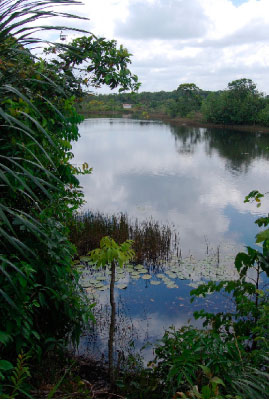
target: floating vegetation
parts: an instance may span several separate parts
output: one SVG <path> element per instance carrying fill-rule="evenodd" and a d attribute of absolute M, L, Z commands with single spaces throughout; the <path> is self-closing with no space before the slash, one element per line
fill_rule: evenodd
<path fill-rule="evenodd" d="M 143 223 L 131 222 L 124 213 L 117 216 L 108 216 L 98 213 L 87 213 L 78 215 L 70 226 L 71 238 L 78 248 L 80 259 L 73 262 L 74 267 L 78 269 L 81 275 L 80 284 L 86 289 L 87 293 L 96 295 L 99 291 L 104 291 L 109 288 L 111 272 L 109 266 L 97 267 L 86 254 L 91 250 L 99 246 L 100 238 L 108 234 L 119 243 L 129 239 L 134 240 L 134 247 L 137 257 L 133 263 L 129 263 L 122 268 L 116 267 L 115 285 L 116 289 L 126 289 L 130 281 L 148 281 L 152 285 L 164 285 L 170 289 L 179 289 L 180 280 L 185 280 L 189 287 L 194 288 L 207 281 L 238 280 L 238 273 L 234 266 L 234 258 L 240 249 L 229 243 L 223 243 L 214 250 L 210 248 L 207 241 L 205 255 L 202 259 L 196 259 L 191 255 L 183 259 L 179 250 L 177 235 L 167 226 L 160 225 L 151 220 Z"/>
<path fill-rule="evenodd" d="M 144 268 L 144 266 L 140 264 L 136 265 L 133 267 L 137 270 L 145 269 Z"/>
<path fill-rule="evenodd" d="M 145 280 L 151 279 L 153 277 L 149 274 L 144 274 L 146 275 L 142 275 L 141 278 Z"/>
<path fill-rule="evenodd" d="M 148 272 L 148 270 L 144 268 L 142 269 L 140 269 L 139 272 L 144 274 Z"/>
<path fill-rule="evenodd" d="M 128 285 L 127 284 L 119 283 L 121 284 L 117 284 L 116 287 L 119 289 L 126 289 Z"/>
<path fill-rule="evenodd" d="M 187 286 L 195 288 L 209 280 L 229 280 L 238 278 L 238 274 L 233 265 L 234 254 L 229 255 L 218 252 L 218 254 L 211 253 L 201 260 L 197 260 L 192 257 L 189 257 L 182 260 L 174 255 L 167 260 L 166 263 L 162 259 L 162 274 L 156 269 L 152 268 L 152 265 L 144 264 L 128 264 L 122 268 L 117 267 L 115 280 L 117 283 L 115 287 L 120 290 L 128 287 L 129 282 L 141 280 L 148 281 L 152 285 L 164 285 L 169 289 L 179 289 L 178 280 L 188 280 Z M 86 289 L 89 294 L 97 293 L 109 289 L 110 285 L 110 276 L 111 272 L 109 266 L 98 268 L 94 265 L 85 257 L 81 257 L 80 261 L 84 263 L 76 265 L 82 272 L 80 280 L 81 285 Z"/>
<path fill-rule="evenodd" d="M 158 273 L 157 275 L 156 273 L 156 277 L 161 279 L 166 277 L 165 276 L 165 275 L 161 273 Z"/>

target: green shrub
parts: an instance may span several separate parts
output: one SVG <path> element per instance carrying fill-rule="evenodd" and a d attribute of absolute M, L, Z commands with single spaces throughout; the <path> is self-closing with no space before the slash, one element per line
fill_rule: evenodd
<path fill-rule="evenodd" d="M 156 378 L 161 385 L 163 391 L 168 398 L 179 391 L 184 392 L 190 390 L 193 386 L 197 385 L 199 389 L 203 386 L 207 384 L 207 380 L 203 373 L 201 366 L 208 367 L 213 374 L 222 378 L 229 384 L 231 383 L 235 373 L 242 368 L 242 355 L 244 352 L 244 348 L 235 341 L 227 341 L 224 335 L 218 334 L 212 331 L 199 330 L 189 326 L 177 330 L 170 328 L 163 337 L 160 344 L 156 347 L 155 352 L 156 356 L 153 361 L 154 365 L 154 374 Z"/>

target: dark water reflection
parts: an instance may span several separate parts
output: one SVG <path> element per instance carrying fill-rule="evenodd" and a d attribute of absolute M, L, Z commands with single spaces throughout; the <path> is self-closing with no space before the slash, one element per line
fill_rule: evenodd
<path fill-rule="evenodd" d="M 192 257 L 203 258 L 207 249 L 214 254 L 218 248 L 222 255 L 232 247 L 235 251 L 245 245 L 253 245 L 257 229 L 254 222 L 258 215 L 267 213 L 269 203 L 266 198 L 258 210 L 254 204 L 244 203 L 244 198 L 251 190 L 256 189 L 263 192 L 268 189 L 267 177 L 269 162 L 269 153 L 266 149 L 269 145 L 269 136 L 265 134 L 242 132 L 218 129 L 195 128 L 184 126 L 177 127 L 159 122 L 108 118 L 106 119 L 90 119 L 83 122 L 80 127 L 81 139 L 74 145 L 75 163 L 82 163 L 86 160 L 93 169 L 92 175 L 80 177 L 86 198 L 85 209 L 111 214 L 123 212 L 134 218 L 141 220 L 152 218 L 160 223 L 169 224 L 178 232 L 183 258 Z M 202 299 L 191 305 L 189 301 L 190 283 L 201 279 L 199 266 L 190 279 L 177 280 L 178 289 L 168 289 L 164 284 L 153 286 L 142 280 L 130 281 L 126 290 L 116 290 L 116 298 L 118 302 L 118 331 L 117 342 L 118 350 L 126 342 L 137 335 L 136 344 L 140 345 L 149 339 L 153 340 L 161 336 L 164 329 L 172 325 L 180 326 L 192 318 L 192 312 L 202 306 L 210 310 L 223 310 L 232 305 L 220 295 L 213 295 L 206 301 Z M 105 353 L 109 316 L 101 318 L 98 330 L 92 335 L 87 334 L 82 340 L 81 351 L 85 351 L 90 344 L 91 352 L 94 345 L 99 353 Z M 104 317 L 108 301 L 108 291 L 100 293 L 97 314 Z M 150 358 L 150 351 L 145 358 Z"/>

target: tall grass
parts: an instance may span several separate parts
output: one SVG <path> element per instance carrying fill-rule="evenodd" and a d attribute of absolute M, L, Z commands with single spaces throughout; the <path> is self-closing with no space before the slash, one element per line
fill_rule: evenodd
<path fill-rule="evenodd" d="M 137 219 L 133 221 L 125 214 L 108 215 L 98 212 L 85 212 L 87 213 L 77 214 L 74 219 L 70 224 L 70 239 L 75 245 L 78 251 L 79 256 L 87 254 L 89 251 L 99 247 L 100 240 L 104 236 L 110 236 L 118 243 L 122 243 L 129 238 L 134 241 L 133 248 L 135 252 L 135 261 L 139 263 L 144 262 L 153 263 L 158 263 L 158 260 L 168 258 L 172 246 L 178 246 L 177 237 L 168 225 L 163 225 L 151 219 L 140 223 Z"/>

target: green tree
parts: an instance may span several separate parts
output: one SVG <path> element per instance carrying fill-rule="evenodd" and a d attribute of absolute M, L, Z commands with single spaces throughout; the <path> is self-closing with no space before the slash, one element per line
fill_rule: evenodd
<path fill-rule="evenodd" d="M 258 114 L 258 123 L 262 125 L 263 126 L 269 126 L 269 108 L 268 99 L 265 99 L 265 106 Z"/>
<path fill-rule="evenodd" d="M 247 124 L 251 125 L 258 122 L 258 115 L 265 105 L 263 94 L 258 92 L 256 88 L 256 84 L 250 79 L 243 78 L 243 79 L 236 80 L 228 83 L 228 89 L 222 92 L 210 94 L 204 101 L 202 107 L 202 112 L 205 119 L 210 122 L 225 124 Z"/>
<path fill-rule="evenodd" d="M 177 103 L 177 113 L 182 117 L 184 117 L 189 113 L 193 111 L 199 111 L 202 103 L 202 100 L 201 89 L 198 87 L 193 83 L 184 83 L 186 84 L 181 84 L 177 89 L 177 91 L 178 97 L 176 101 Z"/>
<path fill-rule="evenodd" d="M 111 238 L 107 236 L 103 237 L 100 243 L 100 247 L 94 250 L 89 253 L 92 260 L 100 267 L 104 267 L 108 264 L 111 268 L 110 295 L 111 315 L 109 337 L 108 341 L 109 369 L 110 380 L 112 384 L 114 381 L 113 348 L 114 348 L 114 335 L 116 323 L 116 305 L 114 295 L 114 291 L 116 275 L 116 267 L 117 265 L 122 268 L 124 264 L 128 263 L 134 256 L 134 252 L 131 248 L 133 241 L 127 240 L 119 245 Z"/>

